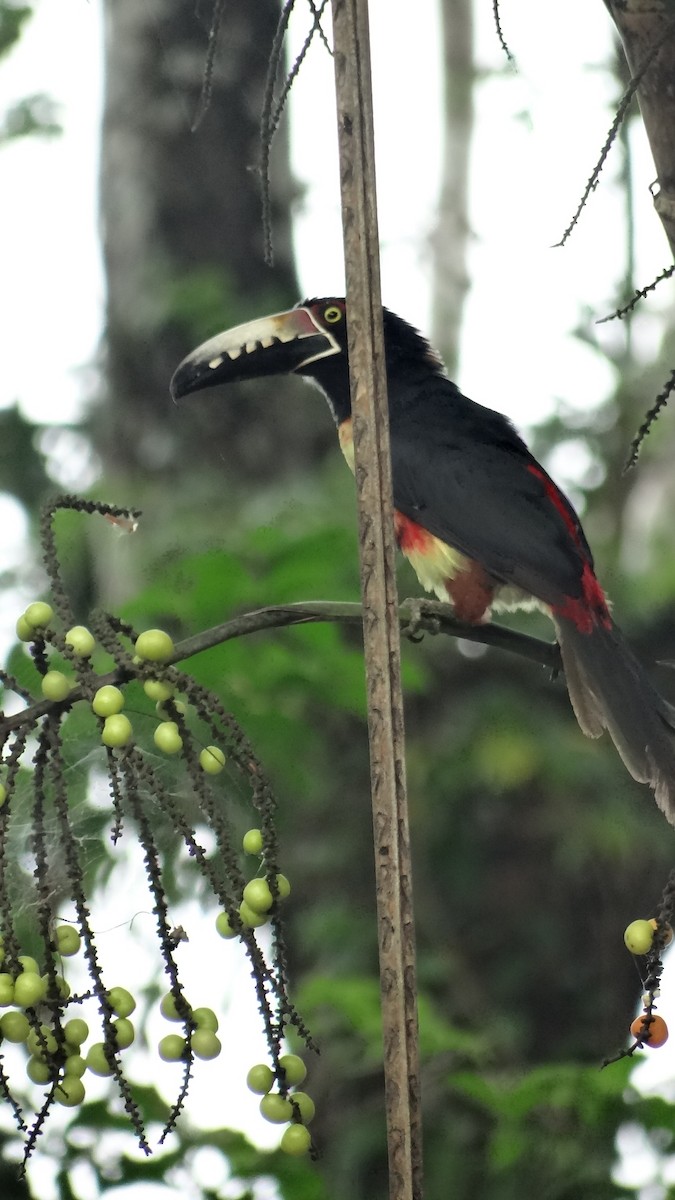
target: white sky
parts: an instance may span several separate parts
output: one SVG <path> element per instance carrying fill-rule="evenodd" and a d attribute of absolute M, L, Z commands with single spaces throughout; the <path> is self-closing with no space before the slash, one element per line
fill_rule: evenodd
<path fill-rule="evenodd" d="M 606 136 L 617 96 L 602 67 L 611 52 L 611 24 L 601 0 L 567 0 L 562 20 L 559 4 L 523 0 L 502 10 L 506 36 L 518 61 L 519 75 L 508 69 L 496 40 L 489 4 L 476 4 L 479 65 L 486 75 L 477 95 L 476 133 L 473 150 L 471 278 L 458 383 L 476 400 L 503 410 L 522 425 L 548 415 L 557 399 L 581 410 L 602 400 L 612 384 L 607 363 L 570 335 L 587 305 L 597 317 L 612 309 L 625 258 L 624 210 L 613 184 L 620 162 L 615 151 L 567 249 L 551 249 L 568 222 Z M 75 420 L 87 395 L 88 371 L 100 334 L 104 290 L 97 239 L 97 154 L 101 85 L 101 0 L 42 0 L 16 54 L 0 64 L 0 113 L 14 100 L 37 91 L 49 92 L 62 106 L 65 135 L 53 141 L 31 139 L 0 149 L 0 259 L 3 281 L 0 297 L 3 361 L 0 407 L 18 399 L 25 413 L 35 421 L 64 422 Z M 427 239 L 433 225 L 439 178 L 439 32 L 436 0 L 417 0 L 412 23 L 409 0 L 370 0 L 384 303 L 422 327 L 428 326 L 431 265 Z M 343 290 L 338 182 L 333 123 L 333 84 L 328 57 L 319 48 L 307 61 L 294 90 L 294 166 L 308 190 L 297 226 L 298 259 L 303 293 L 324 294 Z M 638 283 L 648 283 L 668 262 L 667 242 L 653 213 L 649 186 L 654 174 L 643 131 L 634 133 Z M 23 536 L 20 513 L 0 497 L 0 521 L 8 531 L 0 544 L 0 564 L 15 561 Z M 658 309 L 671 298 L 666 293 L 637 324 L 645 357 L 655 349 L 659 335 Z M 675 1042 L 654 1057 L 655 1070 L 672 1086 L 675 1069 Z M 296 49 L 304 37 L 307 20 L 299 14 L 291 32 Z M 604 325 L 601 336 L 610 344 L 621 332 Z"/>

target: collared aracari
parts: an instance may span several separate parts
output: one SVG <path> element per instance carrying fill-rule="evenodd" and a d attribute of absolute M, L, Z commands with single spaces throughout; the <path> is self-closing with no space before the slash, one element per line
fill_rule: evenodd
<path fill-rule="evenodd" d="M 405 321 L 384 308 L 384 337 L 388 385 L 395 530 L 400 549 L 411 563 L 423 588 L 452 603 L 458 619 L 474 624 L 486 620 L 492 610 L 525 606 L 542 608 L 554 621 L 571 702 L 582 732 L 594 738 L 607 729 L 634 779 L 649 784 L 668 820 L 675 825 L 675 709 L 660 696 L 618 629 L 594 570 L 593 557 L 574 508 L 530 452 L 507 418 L 466 398 L 448 378 L 441 360 L 423 337 Z M 343 298 L 308 299 L 291 310 L 262 318 L 219 334 L 194 350 L 178 367 L 170 384 L 174 400 L 212 385 L 276 374 L 296 373 L 316 383 L 328 399 L 345 459 L 354 468 L 345 303 Z"/>

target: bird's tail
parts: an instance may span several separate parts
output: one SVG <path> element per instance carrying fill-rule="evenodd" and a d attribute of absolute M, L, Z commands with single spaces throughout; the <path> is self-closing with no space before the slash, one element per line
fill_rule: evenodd
<path fill-rule="evenodd" d="M 607 729 L 627 769 L 637 781 L 649 784 L 654 791 L 657 803 L 671 824 L 675 824 L 675 708 L 660 696 L 614 623 L 608 627 L 596 626 L 587 634 L 580 632 L 572 621 L 557 617 L 556 627 L 571 703 L 582 731 L 589 737 L 598 737 Z"/>

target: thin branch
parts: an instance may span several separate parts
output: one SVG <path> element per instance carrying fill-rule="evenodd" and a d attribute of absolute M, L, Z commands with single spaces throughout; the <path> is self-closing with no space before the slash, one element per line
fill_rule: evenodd
<path fill-rule="evenodd" d="M 656 289 L 659 283 L 671 277 L 675 272 L 675 265 L 671 265 L 663 270 L 651 283 L 641 288 L 636 290 L 631 300 L 611 313 L 603 317 L 596 320 L 595 324 L 600 324 L 608 322 L 615 319 L 621 319 L 633 310 L 640 300 L 644 299 L 648 294 Z"/>
<path fill-rule="evenodd" d="M 630 446 L 628 459 L 623 469 L 624 474 L 634 467 L 638 459 L 642 444 L 649 433 L 661 410 L 667 403 L 669 398 L 675 390 L 675 370 L 673 370 L 662 390 L 657 396 L 647 413 Z"/>
<path fill-rule="evenodd" d="M 272 221 L 270 186 L 270 160 L 272 143 L 291 89 L 300 70 L 314 37 L 317 32 L 329 54 L 333 53 L 321 25 L 321 18 L 329 0 L 322 0 L 319 9 L 313 0 L 308 0 L 313 19 L 312 25 L 291 69 L 287 74 L 280 96 L 275 103 L 274 88 L 283 54 L 283 48 L 289 22 L 296 0 L 285 1 L 272 45 L 261 115 L 260 135 L 261 141 L 261 155 L 260 166 L 264 259 L 268 266 L 273 266 Z"/>
<path fill-rule="evenodd" d="M 400 633 L 413 639 L 421 633 L 444 634 L 507 650 L 556 672 L 562 669 L 558 645 L 495 624 L 467 625 L 455 619 L 451 606 L 434 601 L 408 599 L 399 606 Z M 183 661 L 230 640 L 271 629 L 318 623 L 337 623 L 356 628 L 363 628 L 363 612 L 361 604 L 348 602 L 315 601 L 267 607 L 249 612 L 177 643 L 171 664 Z M 0 745 L 9 733 L 34 722 L 53 710 L 67 708 L 85 695 L 84 690 L 78 686 L 71 691 L 66 702 L 56 702 L 45 699 L 0 720 Z M 97 677 L 96 685 L 125 683 L 133 674 L 123 668 L 118 669 Z"/>
<path fill-rule="evenodd" d="M 212 97 L 214 64 L 220 27 L 227 0 L 215 0 L 210 30 L 208 36 L 207 53 L 203 73 L 202 86 L 197 109 L 190 132 L 195 133 L 209 109 Z"/>
<path fill-rule="evenodd" d="M 629 106 L 645 75 L 675 27 L 675 18 L 667 24 L 662 36 L 654 42 L 631 78 L 618 106 L 600 155 L 588 180 L 577 209 L 559 241 L 553 246 L 556 248 L 564 246 L 576 226 L 591 193 L 597 185 L 599 176 L 621 125 L 625 119 Z"/>
<path fill-rule="evenodd" d="M 500 46 L 510 64 L 515 70 L 516 66 L 515 58 L 508 45 L 505 39 L 501 23 L 501 19 L 500 4 L 499 0 L 493 0 L 493 18 L 498 39 Z"/>

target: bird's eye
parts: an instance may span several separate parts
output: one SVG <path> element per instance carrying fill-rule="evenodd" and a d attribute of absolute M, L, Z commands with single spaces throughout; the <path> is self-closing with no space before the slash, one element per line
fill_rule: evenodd
<path fill-rule="evenodd" d="M 336 323 L 342 319 L 342 311 L 337 305 L 333 305 L 327 307 L 324 311 L 323 316 L 326 321 L 330 323 Z"/>

